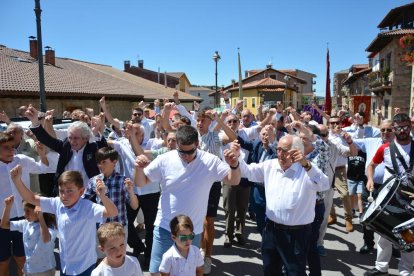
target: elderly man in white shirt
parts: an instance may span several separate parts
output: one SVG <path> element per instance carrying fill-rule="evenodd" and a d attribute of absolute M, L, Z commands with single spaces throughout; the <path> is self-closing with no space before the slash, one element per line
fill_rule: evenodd
<path fill-rule="evenodd" d="M 284 266 L 288 275 L 306 275 L 306 252 L 311 233 L 311 224 L 314 220 L 315 212 L 316 192 L 327 190 L 329 186 L 328 177 L 320 170 L 305 159 L 303 143 L 299 137 L 291 135 L 287 135 L 280 139 L 277 149 L 278 159 L 268 160 L 262 163 L 248 165 L 240 159 L 240 167 L 242 176 L 247 178 L 251 181 L 264 183 L 266 199 L 266 214 L 267 220 L 263 233 L 262 252 L 264 275 L 282 275 L 282 266 Z"/>

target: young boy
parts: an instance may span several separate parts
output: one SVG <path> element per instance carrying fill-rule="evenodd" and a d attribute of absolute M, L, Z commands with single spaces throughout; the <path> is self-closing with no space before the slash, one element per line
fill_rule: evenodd
<path fill-rule="evenodd" d="M 143 274 L 139 263 L 135 257 L 126 256 L 126 247 L 124 227 L 119 223 L 113 222 L 109 222 L 100 226 L 97 232 L 98 241 L 100 250 L 106 254 L 106 256 L 103 260 L 92 272 L 91 276 L 107 276 L 111 275 L 116 276 L 122 276 L 126 275 L 137 276 L 142 276 Z"/>
<path fill-rule="evenodd" d="M 40 161 L 36 162 L 34 159 L 20 154 L 15 154 L 14 140 L 13 136 L 7 133 L 0 132 L 0 177 L 1 181 L 0 196 L 0 202 L 4 202 L 5 199 L 11 195 L 13 195 L 15 199 L 10 211 L 10 221 L 18 220 L 23 218 L 23 210 L 22 199 L 14 187 L 10 179 L 10 170 L 17 165 L 21 165 L 23 169 L 22 178 L 25 184 L 28 188 L 30 184 L 30 174 L 41 174 L 54 172 L 53 166 L 49 165 L 44 146 L 38 143 L 36 149 L 39 153 Z M 17 265 L 18 275 L 22 275 L 22 271 L 25 260 L 25 255 L 22 234 L 19 232 L 12 232 L 8 229 L 0 229 L 0 275 L 9 275 L 9 262 L 13 251 L 13 255 Z M 4 205 L 0 203 L 0 215 L 3 211 Z"/>
<path fill-rule="evenodd" d="M 204 261 L 199 249 L 191 243 L 195 236 L 193 230 L 193 224 L 190 218 L 184 215 L 177 215 L 170 222 L 171 237 L 174 242 L 174 244 L 167 252 L 163 254 L 162 260 L 159 269 L 161 276 L 166 276 L 191 275 L 202 276 L 203 274 Z"/>
<path fill-rule="evenodd" d="M 53 198 L 40 197 L 34 194 L 26 187 L 21 178 L 22 174 L 22 167 L 18 165 L 10 171 L 11 176 L 16 188 L 23 199 L 27 202 L 40 207 L 44 212 L 51 213 L 56 215 L 59 237 L 60 258 L 61 266 L 61 275 L 89 275 L 95 266 L 97 259 L 95 248 L 96 236 L 96 223 L 101 223 L 103 218 L 116 216 L 118 212 L 116 207 L 105 194 L 106 190 L 105 185 L 101 182 L 96 185 L 96 192 L 103 204 L 102 206 L 80 197 L 84 194 L 83 179 L 81 173 L 77 171 L 66 171 L 58 178 L 59 197 Z"/>

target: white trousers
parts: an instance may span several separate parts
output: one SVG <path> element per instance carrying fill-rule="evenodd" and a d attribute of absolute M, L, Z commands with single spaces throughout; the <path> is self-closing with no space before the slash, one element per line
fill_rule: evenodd
<path fill-rule="evenodd" d="M 334 189 L 332 188 L 331 188 L 325 192 L 324 202 L 325 208 L 324 219 L 320 227 L 319 232 L 319 237 L 317 243 L 318 246 L 323 246 L 324 242 L 324 237 L 327 230 L 328 222 L 328 220 L 333 202 L 334 193 Z"/>
<path fill-rule="evenodd" d="M 392 243 L 388 240 L 380 236 L 377 242 L 377 258 L 375 264 L 375 268 L 382 272 L 387 272 L 389 267 L 389 262 L 391 258 L 392 254 Z M 411 275 L 413 271 L 414 259 L 414 252 L 409 252 L 409 253 L 401 251 L 401 258 L 398 267 L 399 271 L 399 275 L 403 276 L 407 276 Z"/>

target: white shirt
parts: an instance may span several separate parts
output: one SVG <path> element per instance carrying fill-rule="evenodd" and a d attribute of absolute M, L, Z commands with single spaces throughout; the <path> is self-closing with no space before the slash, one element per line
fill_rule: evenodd
<path fill-rule="evenodd" d="M 26 259 L 24 266 L 24 270 L 25 274 L 39 273 L 47 271 L 55 268 L 56 264 L 55 260 L 54 251 L 56 235 L 56 229 L 48 228 L 51 237 L 50 241 L 46 243 L 43 242 L 40 231 L 40 226 L 39 222 L 30 222 L 25 219 L 24 220 L 14 221 L 10 221 L 10 231 L 18 231 L 23 233 L 23 241 Z"/>
<path fill-rule="evenodd" d="M 14 194 L 14 202 L 10 212 L 10 218 L 18 217 L 22 217 L 24 213 L 22 202 L 22 199 L 13 182 L 10 175 L 10 170 L 16 166 L 20 164 L 22 167 L 22 181 L 27 188 L 30 189 L 30 174 L 54 173 L 57 169 L 50 165 L 48 167 L 40 161 L 36 162 L 34 159 L 20 154 L 14 155 L 13 162 L 7 163 L 0 161 L 0 214 L 3 214 L 4 203 L 4 199 Z"/>
<path fill-rule="evenodd" d="M 180 253 L 174 243 L 174 245 L 167 250 L 163 255 L 161 263 L 159 269 L 160 272 L 167 273 L 171 276 L 194 276 L 196 272 L 197 267 L 200 267 L 204 265 L 204 261 L 200 251 L 198 247 L 191 245 L 190 246 L 187 258 L 184 258 Z"/>
<path fill-rule="evenodd" d="M 170 231 L 169 223 L 175 215 L 182 214 L 189 216 L 193 222 L 195 234 L 200 234 L 203 230 L 203 224 L 207 209 L 209 193 L 213 183 L 221 180 L 228 174 L 230 169 L 228 165 L 216 156 L 198 149 L 196 158 L 188 164 L 179 157 L 177 150 L 173 150 L 159 156 L 144 169 L 144 174 L 153 182 L 160 182 L 161 190 L 161 195 L 158 206 L 158 211 L 154 225 Z"/>
<path fill-rule="evenodd" d="M 329 180 L 329 183 L 332 183 L 335 176 L 335 170 L 338 158 L 346 158 L 350 155 L 350 151 L 349 147 L 347 147 L 339 143 L 337 144 L 334 143 L 330 140 L 328 140 L 327 143 L 329 145 L 330 151 L 330 156 L 329 163 L 327 171 L 327 175 Z"/>
<path fill-rule="evenodd" d="M 160 138 L 150 138 L 146 144 L 145 143 L 145 148 L 142 149 L 147 150 L 155 150 L 160 148 L 164 146 L 163 145 L 164 140 Z"/>
<path fill-rule="evenodd" d="M 259 125 L 255 125 L 247 128 L 242 128 L 238 130 L 238 134 L 241 138 L 247 142 L 251 142 L 257 140 L 255 139 L 260 139 L 260 131 L 258 131 Z"/>
<path fill-rule="evenodd" d="M 80 150 L 76 151 L 72 149 L 72 156 L 71 158 L 65 167 L 65 171 L 79 171 L 81 174 L 83 179 L 84 187 L 87 188 L 88 186 L 89 178 L 84 167 L 83 160 L 83 153 L 86 146 L 85 144 Z M 95 159 L 93 155 L 92 162 L 95 162 Z"/>
<path fill-rule="evenodd" d="M 64 273 L 70 275 L 76 275 L 82 273 L 92 265 L 96 263 L 97 258 L 96 251 L 96 223 L 103 223 L 103 213 L 106 207 L 94 203 L 86 199 L 80 198 L 76 204 L 69 209 L 63 205 L 59 197 L 52 198 L 40 197 L 40 208 L 45 212 L 55 214 L 58 228 L 61 268 Z"/>
<path fill-rule="evenodd" d="M 244 161 L 239 159 L 242 177 L 246 177 L 251 181 L 260 183 L 264 183 L 266 200 L 266 217 L 277 223 L 285 225 L 305 225 L 313 222 L 315 214 L 314 210 L 317 191 L 324 191 L 330 188 L 328 177 L 314 165 L 307 173 L 299 163 L 295 163 L 285 171 L 282 170 L 277 159 L 266 160 L 262 163 L 257 164 L 255 163 L 247 165 Z"/>
<path fill-rule="evenodd" d="M 125 257 L 124 265 L 123 263 L 121 267 L 115 268 L 111 267 L 103 262 L 103 261 L 92 271 L 91 276 L 143 276 L 143 274 L 139 263 L 136 257 L 132 257 L 127 255 Z"/>
<path fill-rule="evenodd" d="M 345 140 L 339 135 L 330 133 L 329 136 L 329 140 L 333 143 L 338 145 L 339 144 L 343 145 L 344 146 L 349 146 Z M 336 167 L 346 166 L 348 162 L 347 158 L 342 156 L 338 156 L 337 160 L 335 168 Z"/>
<path fill-rule="evenodd" d="M 154 124 L 155 126 L 156 121 L 151 119 L 148 119 L 144 117 L 141 121 L 141 125 L 144 129 L 145 133 L 144 134 L 144 145 L 150 138 L 151 134 L 154 129 Z"/>
<path fill-rule="evenodd" d="M 118 171 L 120 174 L 124 175 L 132 180 L 134 179 L 134 171 L 135 173 L 134 165 L 136 156 L 128 139 L 122 137 L 121 139 L 113 141 L 113 146 L 115 150 L 119 153 L 119 162 L 122 162 L 122 170 Z M 147 185 L 143 187 L 134 186 L 134 193 L 138 195 L 143 195 L 160 192 L 159 183 L 155 182 Z"/>

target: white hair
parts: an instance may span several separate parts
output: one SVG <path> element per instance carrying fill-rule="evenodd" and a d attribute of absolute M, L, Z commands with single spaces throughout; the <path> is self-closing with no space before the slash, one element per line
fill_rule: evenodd
<path fill-rule="evenodd" d="M 92 132 L 89 126 L 84 122 L 80 121 L 77 121 L 73 123 L 68 127 L 68 133 L 72 131 L 73 130 L 79 130 L 82 138 L 84 138 L 88 140 L 93 136 Z"/>
<path fill-rule="evenodd" d="M 291 149 L 295 149 L 300 151 L 303 155 L 304 153 L 304 147 L 302 139 L 298 136 L 294 135 L 296 136 L 293 136 L 292 141 Z"/>

